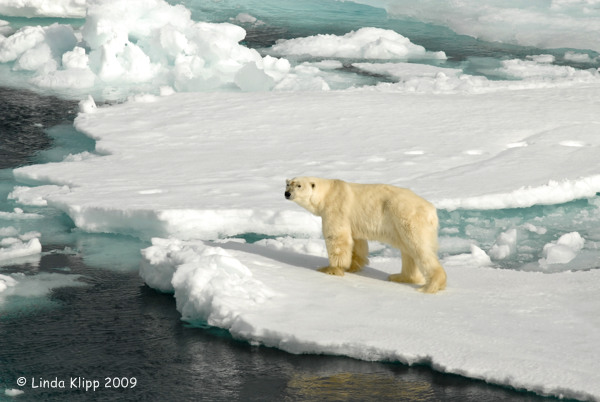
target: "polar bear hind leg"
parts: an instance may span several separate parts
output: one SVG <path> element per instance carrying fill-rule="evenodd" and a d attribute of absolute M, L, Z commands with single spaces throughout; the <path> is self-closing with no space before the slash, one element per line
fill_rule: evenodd
<path fill-rule="evenodd" d="M 424 293 L 435 293 L 441 290 L 444 290 L 446 286 L 446 274 L 436 255 L 432 253 L 427 254 L 429 255 L 425 255 L 420 258 L 419 264 L 427 279 L 425 285 L 418 289 L 420 291 Z"/>
<path fill-rule="evenodd" d="M 401 252 L 403 265 L 401 273 L 388 276 L 389 280 L 397 282 L 421 284 L 425 284 L 417 290 L 426 293 L 435 293 L 446 288 L 446 274 L 438 259 L 437 254 L 438 245 L 437 240 L 437 220 L 423 224 L 414 224 L 408 225 L 399 223 L 397 226 L 399 243 L 397 246 Z"/>
<path fill-rule="evenodd" d="M 415 261 L 409 253 L 402 247 L 400 247 L 402 260 L 402 269 L 401 273 L 397 274 L 393 274 L 389 276 L 389 280 L 395 282 L 401 283 L 418 284 L 425 284 L 425 279 Z"/>

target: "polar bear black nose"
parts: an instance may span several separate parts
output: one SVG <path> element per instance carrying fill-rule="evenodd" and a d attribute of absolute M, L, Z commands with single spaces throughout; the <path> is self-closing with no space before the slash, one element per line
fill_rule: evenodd
<path fill-rule="evenodd" d="M 289 199 L 291 195 L 291 193 L 287 191 L 284 193 L 286 199 Z"/>

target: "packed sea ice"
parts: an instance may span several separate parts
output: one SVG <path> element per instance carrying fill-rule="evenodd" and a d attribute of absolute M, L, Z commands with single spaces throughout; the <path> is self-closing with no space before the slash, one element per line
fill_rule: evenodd
<path fill-rule="evenodd" d="M 572 273 L 567 264 L 600 244 L 592 234 L 569 231 L 547 240 L 547 230 L 535 219 L 508 225 L 489 247 L 472 238 L 452 238 L 452 228 L 441 228 L 442 263 L 449 273 L 448 289 L 433 296 L 385 280 L 388 274 L 399 272 L 401 261 L 397 252 L 375 243 L 370 265 L 359 274 L 333 278 L 314 271 L 327 263 L 319 220 L 283 198 L 285 179 L 298 175 L 313 175 L 362 182 L 382 182 L 410 188 L 434 203 L 442 213 L 462 214 L 465 209 L 485 211 L 558 204 L 593 197 L 600 191 L 599 146 L 600 75 L 597 70 L 555 65 L 553 56 L 539 55 L 521 60 L 504 60 L 493 67 L 494 80 L 446 66 L 406 64 L 414 59 L 444 60 L 445 55 L 413 44 L 410 39 L 382 29 L 365 29 L 343 34 L 284 40 L 259 52 L 239 44 L 246 32 L 239 25 L 194 22 L 186 8 L 154 0 L 129 2 L 95 1 L 88 5 L 85 24 L 80 31 L 62 24 L 22 28 L 0 39 L 0 60 L 18 71 L 31 71 L 34 86 L 90 90 L 81 102 L 75 128 L 96 140 L 95 152 L 68 156 L 64 161 L 15 169 L 14 176 L 21 184 L 8 197 L 23 206 L 48 206 L 64 211 L 81 231 L 130 235 L 153 243 L 142 251 L 141 277 L 151 288 L 173 293 L 183 319 L 193 324 L 217 326 L 248 342 L 281 348 L 292 353 L 338 354 L 363 359 L 427 364 L 436 369 L 543 394 L 576 399 L 600 399 L 600 368 L 597 355 L 600 334 L 597 257 L 585 268 Z M 539 239 L 534 271 L 497 268 L 496 262 L 513 257 L 523 232 Z M 373 87 L 330 90 L 348 67 L 390 79 Z M 473 28 L 484 31 L 485 21 L 497 11 L 501 21 L 506 21 L 516 2 L 495 2 L 488 7 L 462 2 L 482 21 Z M 563 1 L 533 5 L 528 11 L 539 23 L 572 6 Z M 116 87 L 145 88 L 120 104 L 97 107 Z M 434 14 L 432 1 L 406 7 L 406 13 L 429 21 Z M 6 230 L 3 236 L 24 249 L 37 237 Z M 583 35 L 595 34 L 594 14 L 582 18 Z M 6 293 L 21 279 L 2 275 L 0 283 Z M 255 233 L 263 239 L 252 244 L 238 237 Z M 525 35 L 514 39 L 518 43 L 543 45 Z M 390 13 L 399 13 L 396 2 L 381 1 Z M 588 50 L 595 48 L 579 36 L 573 40 Z M 563 263 L 563 272 L 547 274 L 543 271 Z M 503 38 L 492 22 L 489 36 Z M 285 57 L 311 56 L 294 64 Z M 447 22 L 452 28 L 459 19 L 450 14 Z M 570 50 L 569 57 L 584 58 Z"/>

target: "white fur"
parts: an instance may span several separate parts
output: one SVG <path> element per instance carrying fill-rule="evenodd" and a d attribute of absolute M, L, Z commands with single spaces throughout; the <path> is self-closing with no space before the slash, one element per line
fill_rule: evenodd
<path fill-rule="evenodd" d="M 286 198 L 290 199 L 322 219 L 323 234 L 325 239 L 329 258 L 329 266 L 320 269 L 321 272 L 342 276 L 345 271 L 356 272 L 368 263 L 368 240 L 377 240 L 391 245 L 401 250 L 402 258 L 402 272 L 388 277 L 392 281 L 406 283 L 425 284 L 419 290 L 428 293 L 434 293 L 446 287 L 446 274 L 437 257 L 438 241 L 438 217 L 434 206 L 408 189 L 382 184 L 364 184 L 350 183 L 335 179 L 327 179 L 312 177 L 298 177 L 286 181 Z"/>

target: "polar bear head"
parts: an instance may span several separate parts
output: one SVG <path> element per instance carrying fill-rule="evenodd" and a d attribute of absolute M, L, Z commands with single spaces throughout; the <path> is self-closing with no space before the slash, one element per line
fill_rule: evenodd
<path fill-rule="evenodd" d="M 319 194 L 320 186 L 318 185 L 321 179 L 310 177 L 297 177 L 295 178 L 286 180 L 285 198 L 294 202 L 316 215 L 316 213 L 321 196 L 320 198 Z"/>

